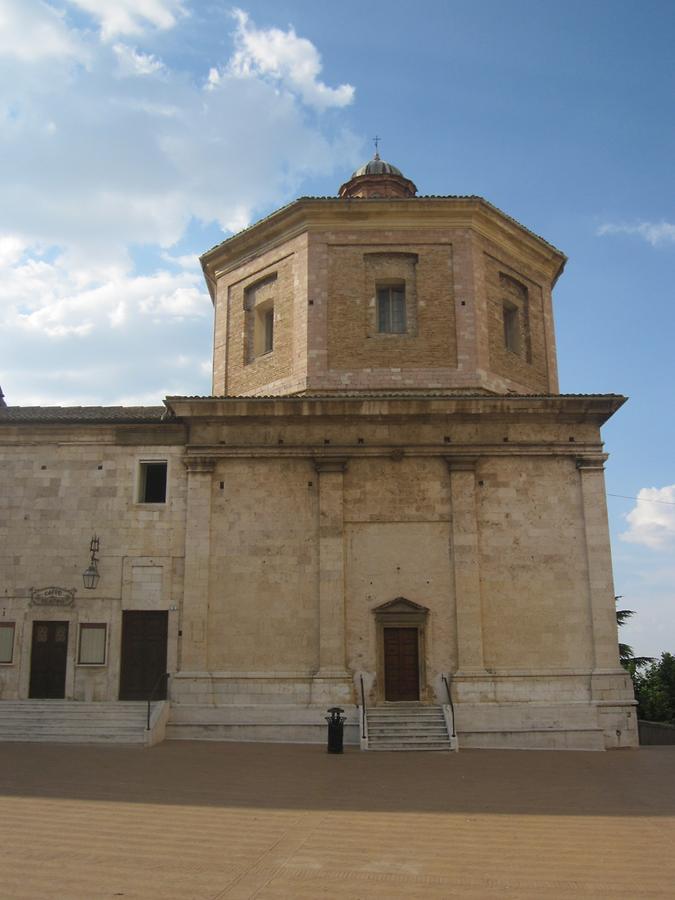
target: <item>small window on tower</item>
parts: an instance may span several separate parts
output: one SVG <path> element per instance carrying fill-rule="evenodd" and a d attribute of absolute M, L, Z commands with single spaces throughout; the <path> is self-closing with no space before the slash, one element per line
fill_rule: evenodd
<path fill-rule="evenodd" d="M 503 306 L 503 315 L 504 345 L 506 349 L 516 354 L 520 354 L 520 320 L 518 307 L 504 301 Z"/>
<path fill-rule="evenodd" d="M 139 480 L 139 487 L 138 502 L 143 503 L 166 503 L 167 477 L 167 461 L 143 461 L 140 463 Z"/>
<path fill-rule="evenodd" d="M 389 285 L 378 285 L 377 290 L 377 325 L 379 333 L 405 333 L 407 329 L 406 318 L 405 283 L 398 283 Z"/>
<path fill-rule="evenodd" d="M 254 318 L 253 329 L 253 357 L 259 357 L 272 353 L 274 346 L 274 328 L 275 322 L 274 303 L 271 299 L 256 306 L 253 311 Z"/>
<path fill-rule="evenodd" d="M 274 310 L 273 307 L 266 311 L 264 317 L 264 352 L 268 353 L 273 350 L 274 336 Z"/>

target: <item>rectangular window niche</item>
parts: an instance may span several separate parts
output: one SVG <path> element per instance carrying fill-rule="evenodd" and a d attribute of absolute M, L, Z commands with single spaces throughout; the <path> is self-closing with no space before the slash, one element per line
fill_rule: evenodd
<path fill-rule="evenodd" d="M 15 629 L 15 623 L 0 623 L 0 664 L 12 664 L 13 660 L 13 653 Z"/>
<path fill-rule="evenodd" d="M 78 665 L 89 666 L 101 666 L 105 665 L 106 659 L 106 644 L 107 626 L 103 623 L 84 623 L 80 625 L 78 656 Z"/>
<path fill-rule="evenodd" d="M 139 462 L 138 485 L 138 502 L 150 504 L 165 504 L 167 495 L 167 476 L 168 464 L 166 460 L 143 460 Z"/>
<path fill-rule="evenodd" d="M 277 289 L 277 274 L 273 273 L 245 288 L 244 295 L 245 332 L 244 337 L 244 357 L 246 364 L 273 353 L 274 347 L 275 317 L 275 297 Z"/>
<path fill-rule="evenodd" d="M 506 273 L 500 272 L 499 279 L 501 294 L 501 310 L 502 316 L 504 349 L 520 357 L 528 363 L 532 362 L 530 327 L 529 296 L 527 287 L 522 283 Z"/>
<path fill-rule="evenodd" d="M 516 354 L 520 354 L 520 317 L 518 308 L 505 300 L 502 310 L 503 314 L 504 344 L 506 349 Z"/>
<path fill-rule="evenodd" d="M 417 298 L 416 269 L 419 255 L 408 252 L 390 252 L 373 251 L 364 254 L 365 282 L 367 294 L 367 336 L 378 338 L 413 337 L 417 335 Z"/>

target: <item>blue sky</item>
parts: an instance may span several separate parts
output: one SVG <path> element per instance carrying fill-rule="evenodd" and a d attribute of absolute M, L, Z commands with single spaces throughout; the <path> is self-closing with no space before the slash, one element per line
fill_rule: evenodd
<path fill-rule="evenodd" d="M 211 309 L 195 257 L 227 235 L 301 194 L 333 195 L 355 166 L 371 156 L 373 134 L 382 136 L 381 153 L 415 181 L 421 194 L 480 194 L 564 251 L 570 260 L 554 294 L 561 386 L 563 392 L 615 392 L 631 398 L 603 431 L 611 457 L 606 474 L 617 591 L 637 614 L 622 634 L 641 654 L 675 650 L 675 427 L 673 384 L 675 222 L 674 181 L 675 6 L 670 2 L 510 0 L 348 3 L 256 0 L 238 6 L 209 0 L 0 0 L 0 383 L 11 404 L 157 403 L 168 393 L 209 393 Z"/>

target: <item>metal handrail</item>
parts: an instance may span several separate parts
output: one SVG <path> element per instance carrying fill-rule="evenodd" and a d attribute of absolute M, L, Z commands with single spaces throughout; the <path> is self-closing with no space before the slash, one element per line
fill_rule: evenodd
<path fill-rule="evenodd" d="M 447 676 L 444 674 L 442 674 L 442 678 L 445 684 L 452 716 L 452 738 L 456 738 L 455 718 L 455 714 L 453 700 L 452 700 L 450 688 Z"/>
<path fill-rule="evenodd" d="M 151 704 L 162 682 L 166 679 L 170 678 L 170 673 L 165 672 L 160 675 L 156 681 L 147 701 L 147 730 L 150 731 L 151 709 Z"/>
<path fill-rule="evenodd" d="M 367 740 L 367 732 L 366 709 L 366 704 L 364 686 L 363 677 L 364 676 L 360 675 L 360 681 L 362 704 L 362 712 L 363 732 L 363 736 L 364 740 Z"/>

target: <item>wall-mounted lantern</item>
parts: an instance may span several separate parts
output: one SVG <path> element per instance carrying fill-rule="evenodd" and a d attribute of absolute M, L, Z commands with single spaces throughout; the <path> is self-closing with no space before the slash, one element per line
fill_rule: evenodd
<path fill-rule="evenodd" d="M 100 544 L 98 536 L 94 535 L 91 540 L 90 545 L 90 562 L 88 567 L 83 574 L 83 580 L 85 589 L 95 589 L 100 579 L 100 577 L 97 566 L 98 559 L 96 554 L 98 553 Z"/>

